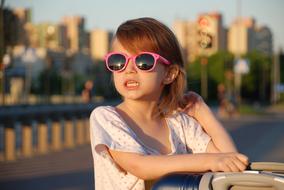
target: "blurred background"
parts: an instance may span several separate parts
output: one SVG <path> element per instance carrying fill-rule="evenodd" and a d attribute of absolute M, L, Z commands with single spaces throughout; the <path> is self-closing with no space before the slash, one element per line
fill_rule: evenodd
<path fill-rule="evenodd" d="M 120 100 L 112 85 L 110 73 L 106 71 L 103 60 L 104 55 L 109 51 L 111 39 L 117 27 L 126 20 L 141 17 L 153 17 L 163 22 L 173 30 L 179 40 L 186 62 L 188 89 L 199 93 L 211 107 L 213 111 L 233 137 L 240 151 L 248 155 L 252 161 L 271 161 L 284 162 L 284 41 L 283 12 L 284 2 L 280 0 L 246 0 L 217 0 L 137 1 L 123 0 L 111 1 L 83 0 L 79 1 L 61 0 L 0 0 L 0 155 L 0 189 L 93 189 L 93 178 L 91 150 L 89 144 L 89 129 L 88 118 L 92 109 L 99 105 L 114 105 Z"/>

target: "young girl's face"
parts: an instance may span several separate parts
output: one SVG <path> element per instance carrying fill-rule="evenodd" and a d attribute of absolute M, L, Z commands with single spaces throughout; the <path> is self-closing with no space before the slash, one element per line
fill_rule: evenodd
<path fill-rule="evenodd" d="M 126 68 L 122 71 L 113 73 L 114 81 L 115 86 L 118 92 L 126 99 L 137 100 L 156 101 L 159 99 L 165 84 L 166 72 L 166 68 L 163 64 L 158 62 L 153 70 L 149 72 L 140 70 L 136 68 L 134 64 L 132 59 L 130 59 L 128 64 Z M 123 48 L 123 47 L 117 39 L 115 39 L 112 48 L 114 52 L 121 52 L 128 55 L 128 56 L 132 56 L 137 55 L 130 52 Z"/>

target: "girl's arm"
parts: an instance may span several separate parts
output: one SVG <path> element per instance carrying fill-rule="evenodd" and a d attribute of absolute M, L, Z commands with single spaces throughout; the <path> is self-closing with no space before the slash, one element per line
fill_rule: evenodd
<path fill-rule="evenodd" d="M 233 172 L 243 171 L 246 167 L 248 163 L 247 157 L 241 154 L 237 153 L 208 153 L 192 154 L 170 155 L 141 155 L 136 153 L 132 153 L 116 151 L 109 149 L 110 154 L 114 160 L 121 168 L 130 173 L 142 179 L 147 180 L 156 179 L 166 174 L 176 172 L 196 172 L 217 171 L 235 171 Z"/>
<path fill-rule="evenodd" d="M 199 95 L 193 92 L 190 92 L 185 95 L 185 99 L 188 103 L 186 107 L 182 109 L 182 111 L 195 118 L 200 124 L 206 132 L 212 139 L 213 142 L 217 149 L 221 152 L 237 152 L 236 146 L 235 145 L 232 139 L 228 133 L 224 128 L 222 125 L 216 118 L 210 109 Z"/>

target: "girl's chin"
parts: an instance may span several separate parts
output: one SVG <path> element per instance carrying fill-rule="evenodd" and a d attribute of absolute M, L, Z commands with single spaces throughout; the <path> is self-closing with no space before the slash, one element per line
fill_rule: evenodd
<path fill-rule="evenodd" d="M 135 94 L 127 93 L 129 94 L 125 94 L 123 97 L 127 99 L 137 100 L 141 98 L 142 98 L 142 96 Z"/>
<path fill-rule="evenodd" d="M 156 96 L 145 95 L 131 94 L 126 94 L 128 95 L 124 95 L 123 98 L 124 100 L 128 100 L 143 101 L 158 101 L 158 98 L 157 100 Z"/>
<path fill-rule="evenodd" d="M 121 92 L 120 94 L 124 99 L 139 100 L 144 98 L 144 95 L 139 93 L 136 91 L 123 91 L 125 92 Z"/>

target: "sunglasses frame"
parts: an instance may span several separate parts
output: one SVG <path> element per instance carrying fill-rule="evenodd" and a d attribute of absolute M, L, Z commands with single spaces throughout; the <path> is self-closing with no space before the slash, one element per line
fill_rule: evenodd
<path fill-rule="evenodd" d="M 127 54 L 120 52 L 111 52 L 107 54 L 104 59 L 105 59 L 105 63 L 108 70 L 112 72 L 122 72 L 127 66 L 131 58 L 135 66 L 135 68 L 141 71 L 148 72 L 152 71 L 155 67 L 157 63 L 158 60 L 160 59 L 163 63 L 167 65 L 171 64 L 167 59 L 156 53 L 150 52 L 140 52 L 139 54 L 132 56 L 128 56 Z M 154 57 L 154 63 L 151 69 L 147 70 L 143 70 L 138 67 L 136 63 L 136 58 L 142 54 L 146 54 L 150 55 Z M 126 62 L 124 66 L 119 70 L 113 70 L 109 67 L 108 60 L 110 56 L 114 55 L 117 54 L 124 56 Z"/>

